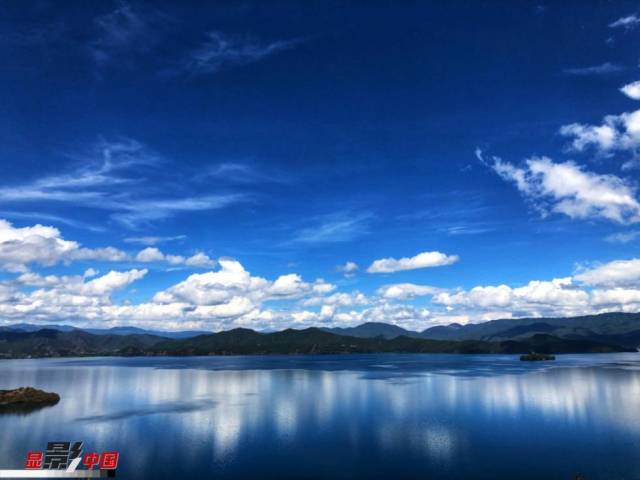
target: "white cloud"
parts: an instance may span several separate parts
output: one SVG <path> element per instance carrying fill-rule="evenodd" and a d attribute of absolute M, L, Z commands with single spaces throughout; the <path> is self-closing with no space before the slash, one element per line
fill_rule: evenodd
<path fill-rule="evenodd" d="M 609 28 L 623 28 L 628 30 L 632 29 L 636 27 L 640 24 L 640 19 L 636 14 L 632 14 L 627 16 L 620 18 L 609 24 Z"/>
<path fill-rule="evenodd" d="M 605 116 L 601 125 L 592 125 L 577 123 L 561 126 L 560 131 L 561 135 L 572 138 L 570 147 L 574 150 L 580 152 L 592 148 L 599 154 L 607 157 L 618 151 L 626 151 L 634 154 L 640 146 L 640 109 L 632 112 Z M 636 93 L 637 87 L 632 87 L 631 83 L 622 89 L 629 87 L 627 95 Z"/>
<path fill-rule="evenodd" d="M 433 295 L 442 292 L 443 289 L 435 287 L 423 285 L 418 285 L 410 283 L 401 283 L 399 284 L 393 284 L 384 286 L 377 290 L 377 293 L 380 297 L 391 300 L 405 300 L 414 298 L 420 296 Z"/>
<path fill-rule="evenodd" d="M 614 175 L 589 172 L 572 162 L 556 163 L 546 157 L 528 159 L 523 167 L 517 167 L 494 156 L 491 166 L 504 180 L 512 181 L 523 195 L 532 201 L 537 208 L 546 213 L 550 210 L 574 218 L 603 218 L 622 224 L 636 223 L 640 221 L 640 204 L 635 196 L 635 188 L 624 180 Z"/>
<path fill-rule="evenodd" d="M 185 280 L 164 291 L 157 293 L 154 297 L 154 301 L 158 303 L 186 303 L 196 305 L 217 305 L 229 302 L 235 297 L 247 298 L 256 308 L 265 301 L 298 298 L 308 294 L 328 293 L 336 287 L 320 279 L 313 283 L 306 282 L 297 274 L 280 275 L 274 282 L 261 277 L 252 276 L 238 261 L 230 259 L 219 259 L 220 270 L 191 275 Z"/>
<path fill-rule="evenodd" d="M 200 267 L 211 267 L 216 263 L 212 259 L 202 252 L 199 252 L 185 259 L 185 265 L 189 266 Z"/>
<path fill-rule="evenodd" d="M 464 290 L 454 293 L 444 292 L 434 296 L 432 302 L 436 304 L 451 307 L 463 307 L 467 310 L 473 310 L 510 312 L 516 316 L 573 315 L 581 314 L 589 309 L 589 294 L 573 285 L 571 277 L 544 281 L 532 281 L 522 287 L 513 288 L 507 285 L 487 286 L 478 286 L 468 290 Z"/>
<path fill-rule="evenodd" d="M 419 331 L 423 330 L 427 327 L 433 325 L 432 313 L 427 308 L 417 307 L 411 305 L 399 304 L 391 304 L 382 302 L 364 311 L 358 316 L 352 315 L 353 318 L 344 318 L 343 321 L 348 321 L 351 323 L 372 322 L 381 322 L 401 326 L 408 329 Z"/>
<path fill-rule="evenodd" d="M 413 257 L 404 257 L 399 259 L 391 258 L 387 258 L 375 260 L 368 268 L 366 272 L 373 273 L 390 273 L 399 271 L 442 266 L 453 264 L 459 260 L 458 255 L 449 255 L 436 251 L 422 252 Z"/>
<path fill-rule="evenodd" d="M 6 220 L 0 219 L 0 268 L 11 271 L 25 271 L 29 264 L 39 264 L 45 266 L 51 266 L 61 262 L 69 262 L 77 260 L 122 261 L 128 257 L 125 253 L 112 247 L 93 249 L 85 248 L 75 241 L 65 240 L 58 229 L 48 226 L 37 225 L 19 228 L 14 226 Z"/>
<path fill-rule="evenodd" d="M 165 258 L 164 254 L 157 248 L 153 247 L 147 247 L 139 252 L 136 257 L 136 261 L 141 262 L 152 262 L 163 261 Z"/>
<path fill-rule="evenodd" d="M 64 276 L 60 277 L 52 275 L 42 277 L 36 274 L 29 273 L 21 275 L 16 281 L 21 284 L 40 287 L 28 294 L 6 285 L 0 286 L 0 297 L 4 296 L 0 301 L 0 316 L 9 319 L 18 319 L 32 321 L 42 320 L 54 322 L 61 320 L 108 320 L 110 316 L 107 310 L 113 306 L 111 295 L 114 291 L 119 290 L 144 277 L 148 271 L 135 269 L 123 272 L 111 271 L 105 275 L 88 281 L 82 276 Z"/>
<path fill-rule="evenodd" d="M 476 321 L 526 316 L 568 316 L 611 311 L 637 311 L 640 307 L 640 260 L 621 260 L 579 272 L 573 277 L 560 278 L 549 281 L 532 281 L 523 286 L 495 285 L 477 286 L 467 290 L 446 290 L 430 286 L 405 283 L 387 285 L 379 289 L 376 295 L 368 296 L 356 290 L 332 293 L 335 287 L 321 279 L 308 283 L 297 274 L 285 274 L 271 280 L 251 275 L 238 261 L 222 258 L 219 270 L 189 276 L 183 281 L 155 294 L 151 300 L 136 304 L 114 302 L 111 294 L 145 277 L 148 271 L 136 269 L 122 272 L 112 271 L 99 277 L 94 270 L 83 275 L 61 276 L 24 272 L 13 280 L 0 282 L 0 317 L 10 321 L 79 321 L 101 326 L 134 325 L 151 328 L 190 328 L 219 330 L 241 326 L 257 329 L 280 329 L 293 326 L 351 326 L 366 322 L 385 322 L 416 330 L 443 323 Z M 402 303 L 405 299 L 421 303 L 421 296 L 432 296 L 431 300 L 423 305 Z M 268 306 L 273 302 L 286 308 L 277 311 Z M 37 287 L 32 291 L 23 291 L 23 287 Z"/>
<path fill-rule="evenodd" d="M 56 228 L 37 225 L 32 227 L 16 228 L 10 223 L 5 220 L 0 220 L 0 264 L 4 269 L 13 270 L 24 270 L 26 264 L 37 263 L 48 266 L 53 265 L 68 257 L 80 248 L 78 243 L 61 238 L 60 233 Z"/>
<path fill-rule="evenodd" d="M 129 255 L 126 253 L 114 247 L 105 247 L 103 248 L 90 249 L 88 248 L 81 248 L 70 256 L 69 260 L 93 260 L 113 262 L 121 262 L 129 259 Z"/>
<path fill-rule="evenodd" d="M 82 293 L 88 295 L 101 295 L 110 294 L 112 291 L 120 289 L 144 277 L 149 272 L 145 269 L 141 270 L 134 269 L 125 272 L 111 271 L 105 275 L 94 279 L 83 284 Z"/>
<path fill-rule="evenodd" d="M 359 270 L 359 267 L 355 262 L 351 261 L 347 261 L 346 263 L 335 268 L 339 271 L 343 273 L 345 277 L 349 278 L 355 276 L 357 271 Z"/>
<path fill-rule="evenodd" d="M 367 305 L 371 303 L 371 300 L 365 295 L 357 290 L 348 293 L 346 292 L 338 292 L 328 296 L 314 296 L 304 300 L 302 303 L 305 306 L 325 305 L 346 307 L 347 306 L 351 307 L 361 305 Z"/>
<path fill-rule="evenodd" d="M 166 255 L 157 248 L 155 247 L 147 247 L 139 252 L 135 257 L 136 261 L 145 263 L 166 261 L 172 265 L 182 265 L 194 267 L 210 267 L 214 265 L 215 261 L 202 252 L 197 253 L 190 257 L 187 257 L 179 255 Z"/>
<path fill-rule="evenodd" d="M 269 294 L 275 297 L 290 297 L 297 296 L 306 291 L 308 291 L 309 286 L 302 279 L 299 274 L 288 274 L 278 277 L 268 289 Z"/>
<path fill-rule="evenodd" d="M 455 318 L 473 321 L 522 316 L 566 316 L 609 311 L 637 311 L 640 307 L 640 259 L 620 260 L 578 271 L 574 276 L 546 281 L 532 281 L 523 286 L 495 285 L 477 286 L 467 290 L 447 290 L 431 286 L 406 283 L 385 285 L 369 296 L 357 290 L 336 292 L 336 286 L 322 279 L 310 282 L 295 273 L 281 275 L 272 280 L 252 275 L 236 260 L 222 258 L 218 270 L 190 275 L 184 280 L 153 295 L 152 299 L 136 304 L 115 301 L 111 294 L 145 277 L 148 270 L 111 271 L 101 276 L 93 267 L 78 275 L 41 275 L 27 269 L 29 265 L 51 265 L 82 259 L 132 259 L 128 255 L 113 248 L 89 249 L 63 238 L 56 228 L 40 226 L 17 228 L 5 221 L 0 221 L 0 266 L 21 273 L 11 280 L 0 281 L 0 318 L 10 321 L 77 321 L 110 325 L 132 324 L 157 328 L 205 328 L 217 330 L 240 326 L 262 329 L 280 329 L 288 326 L 333 325 L 354 325 L 368 321 L 383 321 L 418 330 Z M 425 252 L 410 258 L 376 260 L 369 271 L 387 272 L 454 263 L 458 258 L 437 252 Z M 141 263 L 163 261 L 176 264 L 209 266 L 212 260 L 202 253 L 189 257 L 165 254 L 155 247 L 146 247 L 133 258 Z M 522 179 L 524 190 L 535 192 L 526 174 Z M 402 302 L 412 300 L 415 305 Z"/>
<path fill-rule="evenodd" d="M 603 308 L 610 311 L 620 311 L 637 313 L 640 309 L 640 289 L 622 288 L 618 288 L 608 289 L 597 289 L 593 291 L 592 298 L 592 304 L 597 308 Z"/>
<path fill-rule="evenodd" d="M 312 287 L 312 292 L 318 294 L 325 294 L 329 293 L 333 291 L 337 288 L 336 285 L 327 282 L 322 279 L 317 279 L 314 283 Z"/>
<path fill-rule="evenodd" d="M 620 88 L 620 91 L 628 97 L 635 100 L 640 100 L 640 81 L 635 81 Z"/>
<path fill-rule="evenodd" d="M 468 290 L 446 291 L 433 295 L 432 304 L 443 306 L 449 313 L 445 316 L 461 315 L 472 321 L 483 321 L 500 318 L 574 316 L 616 311 L 634 312 L 640 310 L 640 259 L 614 261 L 594 268 L 582 270 L 572 277 L 559 278 L 548 281 L 531 281 L 522 287 L 513 287 L 505 284 L 499 285 L 477 286 Z"/>
<path fill-rule="evenodd" d="M 95 276 L 98 275 L 99 271 L 93 268 L 89 268 L 84 272 L 83 277 L 84 278 L 90 278 Z"/>
<path fill-rule="evenodd" d="M 133 260 L 129 254 L 113 247 L 93 248 L 86 248 L 77 242 L 64 239 L 58 229 L 50 226 L 37 225 L 25 227 L 15 227 L 8 221 L 0 219 L 0 269 L 11 271 L 26 271 L 29 265 L 37 264 L 44 266 L 51 266 L 61 263 L 70 263 L 76 261 L 122 262 Z M 165 255 L 157 247 L 147 247 L 139 252 L 133 259 L 142 263 L 160 262 L 165 261 L 173 265 L 183 265 L 191 267 L 212 267 L 216 262 L 201 251 L 189 257 L 177 255 Z"/>
<path fill-rule="evenodd" d="M 635 286 L 640 288 L 640 259 L 632 259 L 630 260 L 616 260 L 590 269 L 584 270 L 575 275 L 575 279 L 589 286 L 610 287 Z"/>

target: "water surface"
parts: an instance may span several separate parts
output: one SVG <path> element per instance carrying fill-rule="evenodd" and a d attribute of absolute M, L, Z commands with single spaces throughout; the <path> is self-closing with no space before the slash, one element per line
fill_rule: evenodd
<path fill-rule="evenodd" d="M 85 441 L 85 448 L 97 451 L 118 450 L 122 453 L 117 477 L 131 479 L 152 478 L 441 478 L 570 479 L 579 472 L 589 479 L 640 479 L 640 354 L 563 355 L 554 363 L 524 363 L 514 356 L 478 355 L 379 355 L 156 358 L 109 358 L 16 360 L 0 362 L 0 389 L 29 385 L 60 393 L 61 401 L 55 406 L 24 415 L 0 415 L 0 467 L 21 469 L 27 450 L 43 450 L 49 440 Z"/>

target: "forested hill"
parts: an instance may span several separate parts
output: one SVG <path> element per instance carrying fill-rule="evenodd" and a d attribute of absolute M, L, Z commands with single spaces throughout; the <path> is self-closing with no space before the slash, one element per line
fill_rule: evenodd
<path fill-rule="evenodd" d="M 302 330 L 289 329 L 273 333 L 260 333 L 245 328 L 181 339 L 175 339 L 143 334 L 119 335 L 98 335 L 78 330 L 66 331 L 47 329 L 30 332 L 0 331 L 0 358 L 56 357 L 117 355 L 122 356 L 214 355 L 288 354 L 392 353 L 496 353 L 515 354 L 533 351 L 545 353 L 583 353 L 635 351 L 635 347 L 626 346 L 620 343 L 590 339 L 565 339 L 547 334 L 536 334 L 522 340 L 487 341 L 483 340 L 465 340 L 461 341 L 437 340 L 399 336 L 389 340 L 383 337 L 365 338 L 339 335 L 314 328 Z"/>

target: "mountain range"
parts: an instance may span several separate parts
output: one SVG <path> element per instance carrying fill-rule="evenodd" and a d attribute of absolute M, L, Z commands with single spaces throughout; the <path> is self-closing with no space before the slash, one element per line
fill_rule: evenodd
<path fill-rule="evenodd" d="M 33 332 L 44 329 L 66 332 L 77 331 L 81 331 L 97 335 L 120 335 L 143 334 L 169 338 L 189 338 L 204 334 L 209 334 L 213 332 L 207 331 L 190 330 L 182 331 L 148 330 L 135 327 L 113 327 L 108 329 L 92 328 L 79 328 L 74 326 L 50 324 L 40 325 L 25 323 L 19 323 L 6 326 L 0 326 L 0 332 L 5 332 L 9 331 L 18 332 Z"/>
<path fill-rule="evenodd" d="M 309 328 L 302 330 L 291 329 L 267 333 L 241 328 L 217 333 L 205 332 L 170 332 L 140 329 L 135 327 L 120 327 L 109 329 L 80 329 L 65 325 L 48 325 L 20 324 L 0 327 L 0 357 L 7 358 L 111 355 L 212 355 L 279 354 L 367 353 L 382 352 L 433 353 L 522 353 L 533 351 L 544 353 L 579 353 L 636 351 L 640 345 L 640 314 L 628 313 L 608 313 L 599 315 L 565 318 L 528 318 L 490 321 L 478 324 L 438 326 L 419 332 L 384 323 L 367 323 L 351 328 Z"/>
<path fill-rule="evenodd" d="M 367 323 L 351 328 L 328 328 L 324 330 L 341 335 L 367 338 L 380 336 L 390 339 L 403 335 L 414 338 L 455 341 L 472 340 L 494 341 L 515 340 L 522 340 L 537 334 L 546 334 L 566 339 L 586 339 L 611 341 L 615 343 L 621 342 L 629 346 L 640 346 L 640 313 L 631 313 L 615 312 L 595 315 L 570 317 L 503 319 L 465 325 L 455 324 L 431 327 L 420 332 L 406 330 L 400 327 L 384 323 Z"/>

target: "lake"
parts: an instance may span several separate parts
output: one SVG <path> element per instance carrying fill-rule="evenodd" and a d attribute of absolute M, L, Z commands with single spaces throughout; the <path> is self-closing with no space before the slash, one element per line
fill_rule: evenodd
<path fill-rule="evenodd" d="M 578 472 L 588 479 L 640 479 L 640 354 L 561 355 L 556 362 L 528 363 L 508 355 L 380 355 L 40 359 L 0 361 L 0 389 L 29 385 L 61 394 L 61 401 L 56 405 L 24 415 L 0 415 L 0 468 L 23 468 L 27 450 L 44 450 L 49 440 L 84 441 L 85 451 L 121 451 L 117 478 L 222 478 L 305 478 L 572 479 Z"/>

